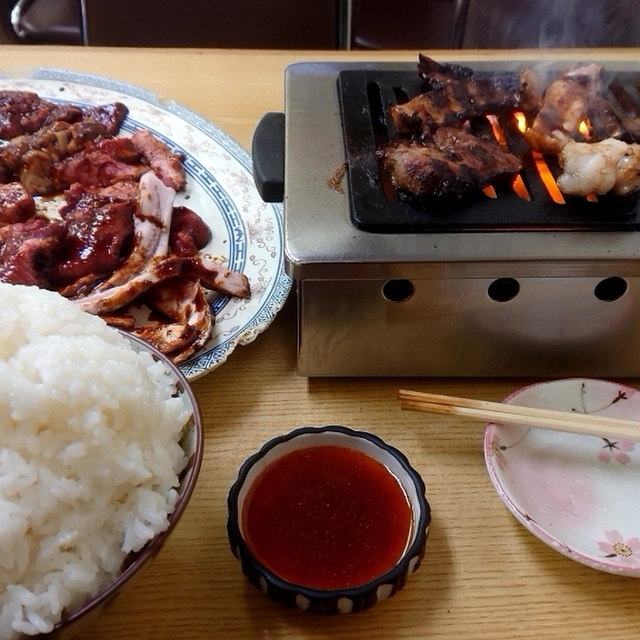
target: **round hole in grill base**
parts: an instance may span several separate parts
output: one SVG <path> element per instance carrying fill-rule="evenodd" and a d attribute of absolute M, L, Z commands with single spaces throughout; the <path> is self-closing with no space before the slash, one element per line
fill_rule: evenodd
<path fill-rule="evenodd" d="M 621 277 L 608 277 L 598 283 L 595 288 L 594 291 L 596 298 L 602 301 L 609 302 L 615 301 L 621 298 L 626 293 L 628 285 L 625 279 Z"/>
<path fill-rule="evenodd" d="M 513 300 L 518 295 L 520 288 L 519 282 L 516 279 L 508 277 L 503 277 L 495 280 L 489 285 L 487 293 L 492 300 L 499 302 L 507 302 Z"/>
<path fill-rule="evenodd" d="M 384 298 L 392 302 L 404 302 L 413 296 L 415 289 L 413 284 L 410 280 L 404 279 L 392 279 L 385 282 L 382 288 L 382 294 Z"/>

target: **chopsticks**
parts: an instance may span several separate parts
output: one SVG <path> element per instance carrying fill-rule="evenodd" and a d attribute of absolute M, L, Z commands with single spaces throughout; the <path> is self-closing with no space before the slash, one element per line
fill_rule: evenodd
<path fill-rule="evenodd" d="M 586 435 L 622 440 L 640 440 L 640 422 L 596 415 L 528 407 L 515 405 L 406 390 L 400 389 L 397 394 L 402 409 L 473 418 L 504 424 L 516 424 Z"/>

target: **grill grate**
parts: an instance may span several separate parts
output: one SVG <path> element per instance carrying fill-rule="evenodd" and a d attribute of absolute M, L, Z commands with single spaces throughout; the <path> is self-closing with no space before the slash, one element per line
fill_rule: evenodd
<path fill-rule="evenodd" d="M 516 180 L 497 180 L 487 189 L 462 196 L 444 196 L 418 199 L 397 193 L 377 160 L 375 150 L 395 135 L 388 113 L 392 104 L 405 101 L 423 91 L 423 83 L 416 72 L 375 70 L 344 70 L 338 74 L 338 90 L 347 163 L 351 217 L 355 226 L 368 232 L 391 233 L 507 230 L 639 230 L 638 199 L 607 196 L 590 199 L 568 195 L 554 200 L 553 189 L 544 184 L 539 166 L 547 166 L 554 180 L 561 172 L 557 159 L 532 153 L 517 126 L 515 117 L 493 123 L 483 116 L 468 123 L 474 133 L 493 135 L 496 126 L 510 150 L 523 159 L 523 168 Z M 635 74 L 617 74 L 615 78 L 606 78 L 610 102 L 627 115 L 640 115 L 640 103 Z"/>

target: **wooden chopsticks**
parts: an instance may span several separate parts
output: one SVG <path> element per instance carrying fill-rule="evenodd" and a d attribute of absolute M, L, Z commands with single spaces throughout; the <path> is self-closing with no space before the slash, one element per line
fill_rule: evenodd
<path fill-rule="evenodd" d="M 490 421 L 505 424 L 516 424 L 567 432 L 623 440 L 640 441 L 640 422 L 629 420 L 573 412 L 534 408 L 508 404 L 406 390 L 400 389 L 398 393 L 401 409 L 453 415 Z"/>

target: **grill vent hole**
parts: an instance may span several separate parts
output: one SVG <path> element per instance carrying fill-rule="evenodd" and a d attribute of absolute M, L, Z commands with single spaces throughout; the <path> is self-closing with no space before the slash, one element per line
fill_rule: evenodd
<path fill-rule="evenodd" d="M 497 302 L 507 302 L 514 299 L 518 295 L 520 288 L 519 282 L 516 279 L 508 277 L 495 279 L 488 287 L 488 294 L 491 299 Z"/>
<path fill-rule="evenodd" d="M 385 299 L 392 302 L 403 302 L 409 299 L 413 296 L 415 289 L 413 284 L 410 280 L 404 279 L 394 279 L 386 281 L 382 288 L 382 294 Z"/>
<path fill-rule="evenodd" d="M 602 301 L 609 302 L 615 301 L 621 298 L 627 290 L 627 283 L 625 279 L 620 277 L 610 277 L 603 280 L 596 285 L 594 292 L 596 298 Z"/>

